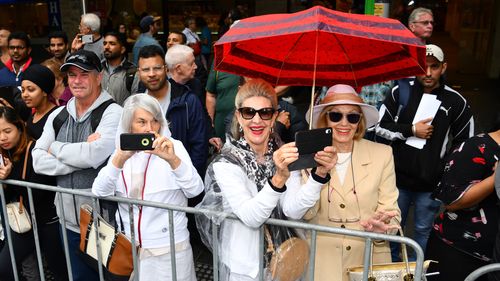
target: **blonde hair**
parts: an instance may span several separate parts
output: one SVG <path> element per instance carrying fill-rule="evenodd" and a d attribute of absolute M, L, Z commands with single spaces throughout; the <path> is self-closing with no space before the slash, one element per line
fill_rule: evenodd
<path fill-rule="evenodd" d="M 241 108 L 244 101 L 249 98 L 256 97 L 264 97 L 270 100 L 273 108 L 276 109 L 278 108 L 278 103 L 276 93 L 273 87 L 267 82 L 261 79 L 251 79 L 246 82 L 243 86 L 241 86 L 235 98 L 235 112 L 232 120 L 231 127 L 231 134 L 233 138 L 238 139 L 242 136 L 239 130 L 239 124 L 236 116 L 238 108 Z"/>
<path fill-rule="evenodd" d="M 353 137 L 354 140 L 359 140 L 363 138 L 365 134 L 366 130 L 366 121 L 363 112 L 359 106 L 357 106 L 361 115 L 360 122 L 358 123 L 356 131 Z M 332 110 L 331 109 L 335 107 L 335 105 L 331 105 L 324 108 L 320 114 L 316 123 L 316 127 L 314 128 L 321 128 L 328 127 L 328 115 L 327 113 Z"/>

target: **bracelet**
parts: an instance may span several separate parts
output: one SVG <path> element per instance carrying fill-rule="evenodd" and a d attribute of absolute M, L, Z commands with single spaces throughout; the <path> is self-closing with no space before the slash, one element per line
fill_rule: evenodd
<path fill-rule="evenodd" d="M 272 177 L 269 177 L 268 180 L 268 182 L 271 188 L 275 191 L 279 193 L 282 193 L 286 191 L 286 186 L 285 184 L 282 188 L 278 188 L 274 185 L 273 185 L 272 181 Z"/>
<path fill-rule="evenodd" d="M 314 167 L 311 171 L 311 175 L 313 179 L 314 180 L 319 183 L 321 184 L 325 184 L 329 182 L 331 178 L 330 174 L 328 172 L 327 175 L 325 177 L 321 177 L 316 174 L 316 167 Z"/>
<path fill-rule="evenodd" d="M 413 124 L 411 129 L 412 129 L 413 136 L 416 136 L 416 128 L 415 124 Z"/>

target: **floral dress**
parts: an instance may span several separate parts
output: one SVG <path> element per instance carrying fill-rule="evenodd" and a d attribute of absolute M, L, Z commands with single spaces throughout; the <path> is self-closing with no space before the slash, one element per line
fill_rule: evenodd
<path fill-rule="evenodd" d="M 434 232 L 439 239 L 457 249 L 484 261 L 490 261 L 497 231 L 498 210 L 496 193 L 492 193 L 482 201 L 470 208 L 453 211 L 443 211 L 436 219 L 434 223 Z M 437 188 L 432 196 L 448 206 L 460 199 L 472 186 L 493 174 L 495 163 L 500 159 L 500 147 L 488 134 L 481 134 L 467 140 L 451 153 L 447 160 L 443 176 Z"/>

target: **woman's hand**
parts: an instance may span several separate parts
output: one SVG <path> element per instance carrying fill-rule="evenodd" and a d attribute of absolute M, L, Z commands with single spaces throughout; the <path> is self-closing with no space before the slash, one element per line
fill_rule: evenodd
<path fill-rule="evenodd" d="M 168 162 L 172 169 L 174 170 L 180 165 L 181 161 L 179 157 L 175 153 L 174 146 L 173 142 L 166 137 L 162 136 L 155 132 L 155 139 L 152 146 L 154 150 L 145 152 L 149 153 L 154 154 Z"/>
<path fill-rule="evenodd" d="M 295 142 L 291 142 L 282 146 L 276 151 L 274 152 L 273 156 L 273 160 L 276 166 L 276 174 L 273 176 L 272 181 L 273 185 L 279 188 L 283 187 L 290 174 L 288 169 L 288 165 L 297 160 L 299 156 L 298 150 L 296 146 L 295 147 Z"/>
<path fill-rule="evenodd" d="M 8 158 L 4 157 L 4 163 L 5 165 L 0 166 L 0 178 L 1 180 L 5 180 L 10 174 L 12 169 L 12 164 L 10 160 Z"/>
<path fill-rule="evenodd" d="M 316 175 L 323 178 L 326 177 L 329 172 L 335 167 L 337 160 L 337 156 L 336 149 L 332 146 L 328 146 L 323 149 L 323 151 L 320 151 L 315 154 L 314 159 L 318 164 L 317 168 L 316 169 Z"/>
<path fill-rule="evenodd" d="M 371 218 L 365 221 L 360 221 L 361 227 L 362 225 L 365 231 L 380 233 L 387 233 L 388 231 L 395 230 L 400 228 L 400 224 L 390 224 L 392 219 L 398 215 L 398 211 L 377 211 Z"/>
<path fill-rule="evenodd" d="M 132 151 L 124 151 L 120 149 L 117 149 L 117 151 L 114 156 L 112 160 L 112 164 L 116 167 L 120 169 L 122 169 L 124 165 L 124 163 L 136 152 Z"/>

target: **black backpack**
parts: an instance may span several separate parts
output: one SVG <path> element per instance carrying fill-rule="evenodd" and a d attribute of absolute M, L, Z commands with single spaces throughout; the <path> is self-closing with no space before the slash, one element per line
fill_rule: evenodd
<path fill-rule="evenodd" d="M 109 99 L 100 105 L 91 112 L 91 124 L 92 132 L 95 132 L 96 129 L 99 124 L 103 114 L 107 107 L 112 104 L 116 102 L 115 101 L 111 99 Z M 55 134 L 56 138 L 58 134 L 60 130 L 60 129 L 69 116 L 69 114 L 66 108 L 66 106 L 63 107 L 63 108 L 54 119 L 53 122 L 53 126 Z"/>

